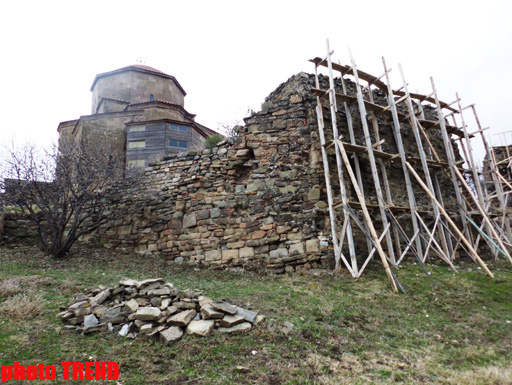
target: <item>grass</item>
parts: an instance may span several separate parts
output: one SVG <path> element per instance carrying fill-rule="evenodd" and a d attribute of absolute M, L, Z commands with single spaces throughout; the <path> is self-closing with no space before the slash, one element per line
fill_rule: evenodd
<path fill-rule="evenodd" d="M 120 384 L 394 384 L 512 384 L 512 264 L 500 261 L 489 262 L 496 279 L 489 278 L 474 264 L 459 262 L 460 274 L 455 274 L 444 265 L 428 265 L 435 282 L 430 282 L 418 266 L 413 264 L 403 266 L 396 274 L 409 294 L 393 294 L 387 285 L 385 273 L 376 262 L 357 282 L 346 275 L 335 277 L 329 272 L 287 276 L 277 276 L 202 268 L 188 265 L 166 264 L 159 258 L 128 255 L 97 249 L 76 249 L 73 256 L 64 260 L 54 260 L 29 247 L 14 249 L 0 249 L 0 364 L 12 364 L 15 360 L 27 365 L 41 362 L 56 365 L 59 371 L 61 361 L 114 361 L 120 364 Z M 101 284 L 111 286 L 124 277 L 139 279 L 161 277 L 183 289 L 199 289 L 214 299 L 227 298 L 242 306 L 258 309 L 269 318 L 249 334 L 233 336 L 215 334 L 207 338 L 186 337 L 176 344 L 167 347 L 158 342 L 126 339 L 110 334 L 82 335 L 66 329 L 55 316 L 72 295 Z M 16 303 L 23 303 L 35 308 L 24 316 L 13 316 L 8 310 Z M 283 326 L 287 320 L 294 325 L 290 332 Z"/>

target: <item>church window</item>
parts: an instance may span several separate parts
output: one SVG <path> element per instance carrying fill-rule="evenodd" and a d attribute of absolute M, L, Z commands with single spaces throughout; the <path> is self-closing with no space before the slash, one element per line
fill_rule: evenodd
<path fill-rule="evenodd" d="M 170 124 L 170 129 L 176 131 L 188 132 L 188 127 L 184 125 L 176 124 Z"/>
<path fill-rule="evenodd" d="M 129 149 L 138 148 L 145 148 L 146 141 L 144 140 L 140 140 L 142 141 L 132 141 L 128 142 L 128 147 Z"/>
<path fill-rule="evenodd" d="M 184 148 L 184 149 L 188 148 L 188 143 L 187 141 L 177 140 L 171 139 L 169 143 L 171 147 Z"/>

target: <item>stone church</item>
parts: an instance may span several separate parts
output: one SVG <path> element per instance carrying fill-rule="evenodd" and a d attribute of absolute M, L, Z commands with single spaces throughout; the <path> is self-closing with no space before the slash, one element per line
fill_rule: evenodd
<path fill-rule="evenodd" d="M 158 161 L 172 153 L 202 150 L 206 138 L 218 133 L 195 121 L 195 115 L 188 112 L 184 107 L 185 91 L 176 78 L 149 66 L 136 64 L 96 75 L 91 87 L 92 97 L 92 106 L 91 115 L 86 115 L 74 120 L 61 122 L 58 127 L 60 143 L 78 143 L 83 140 L 96 140 L 108 144 L 112 151 L 119 151 L 125 156 L 127 166 L 144 167 L 151 162 Z"/>

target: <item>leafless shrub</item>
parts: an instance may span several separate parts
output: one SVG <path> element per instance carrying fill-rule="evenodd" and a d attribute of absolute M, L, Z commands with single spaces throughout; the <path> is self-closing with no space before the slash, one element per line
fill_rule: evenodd
<path fill-rule="evenodd" d="M 2 184 L 6 201 L 12 205 L 16 205 L 29 215 L 29 219 L 36 225 L 38 238 L 44 253 L 62 258 L 79 238 L 94 231 L 110 220 L 118 218 L 127 214 L 128 205 L 119 205 L 122 193 L 128 186 L 133 187 L 140 174 L 134 173 L 126 176 L 124 159 L 121 155 L 98 142 L 90 143 L 83 141 L 79 144 L 62 144 L 58 149 L 57 145 L 50 151 L 39 151 L 33 146 L 26 146 L 20 150 L 11 150 L 6 164 L 1 172 L 4 178 Z"/>

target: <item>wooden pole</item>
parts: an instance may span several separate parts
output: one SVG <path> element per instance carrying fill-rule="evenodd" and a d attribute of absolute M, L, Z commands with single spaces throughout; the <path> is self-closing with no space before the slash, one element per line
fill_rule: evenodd
<path fill-rule="evenodd" d="M 373 151 L 372 144 L 367 119 L 367 114 L 362 93 L 357 70 L 351 51 L 350 53 L 352 67 L 352 71 L 356 81 L 357 99 L 359 108 L 366 146 L 370 163 L 374 185 L 376 192 L 383 228 L 385 228 L 388 223 L 385 210 L 385 203 L 383 198 L 380 180 L 377 169 L 375 157 Z M 390 258 L 394 265 L 396 262 L 391 237 L 388 232 L 386 235 L 386 241 Z"/>
<path fill-rule="evenodd" d="M 379 238 L 375 229 L 366 205 L 366 202 L 359 189 L 356 178 L 352 170 L 348 157 L 341 140 L 337 139 L 342 157 L 343 161 L 345 164 L 348 173 L 351 180 L 362 211 L 366 222 L 367 222 L 370 232 L 372 238 L 376 247 L 390 282 L 393 291 L 397 293 L 398 289 L 396 283 L 389 266 L 386 255 L 379 241 Z"/>

